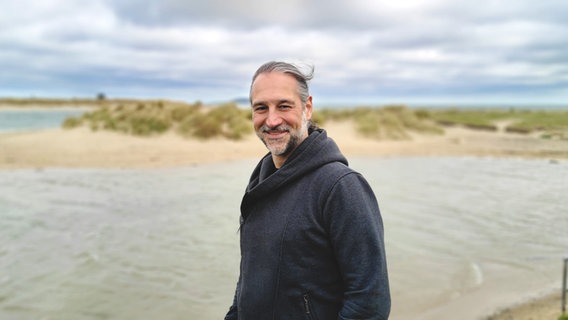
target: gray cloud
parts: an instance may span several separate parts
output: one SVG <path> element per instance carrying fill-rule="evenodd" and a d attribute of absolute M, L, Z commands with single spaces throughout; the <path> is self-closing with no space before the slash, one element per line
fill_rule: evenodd
<path fill-rule="evenodd" d="M 567 47 L 568 24 L 561 14 L 568 11 L 568 2 L 560 0 L 518 1 L 485 0 L 460 2 L 447 0 L 355 1 L 251 1 L 195 1 L 167 0 L 156 2 L 124 0 L 103 0 L 86 2 L 57 0 L 8 2 L 3 0 L 0 16 L 0 95 L 92 95 L 101 90 L 117 96 L 149 96 L 208 100 L 228 99 L 247 94 L 249 78 L 256 67 L 267 60 L 282 59 L 313 63 L 317 67 L 313 87 L 322 100 L 351 99 L 385 100 L 458 99 L 468 96 L 484 99 L 551 101 L 566 101 L 568 80 Z"/>

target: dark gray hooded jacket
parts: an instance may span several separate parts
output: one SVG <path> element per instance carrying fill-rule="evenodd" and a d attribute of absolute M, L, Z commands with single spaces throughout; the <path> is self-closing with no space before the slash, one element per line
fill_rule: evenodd
<path fill-rule="evenodd" d="M 349 168 L 345 158 L 323 129 L 312 131 L 279 170 L 275 169 L 270 153 L 263 158 L 253 172 L 241 204 L 241 224 L 240 231 L 241 259 L 240 274 L 234 301 L 225 319 L 254 320 L 275 319 L 387 319 L 390 311 L 390 296 L 384 246 L 383 226 L 376 198 L 366 180 L 358 173 Z"/>

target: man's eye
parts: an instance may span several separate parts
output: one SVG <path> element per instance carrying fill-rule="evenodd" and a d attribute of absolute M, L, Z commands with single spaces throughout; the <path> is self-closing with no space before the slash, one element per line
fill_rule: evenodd
<path fill-rule="evenodd" d="M 256 112 L 262 111 L 266 110 L 266 106 L 257 106 L 253 108 L 253 111 Z"/>
<path fill-rule="evenodd" d="M 291 108 L 291 106 L 289 105 L 280 105 L 280 108 L 285 109 Z"/>

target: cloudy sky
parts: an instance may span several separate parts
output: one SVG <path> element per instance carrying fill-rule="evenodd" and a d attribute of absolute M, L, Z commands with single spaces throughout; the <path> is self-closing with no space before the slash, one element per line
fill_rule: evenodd
<path fill-rule="evenodd" d="M 568 1 L 562 0 L 314 0 L 259 1 L 183 0 L 139 1 L 131 0 L 0 0 L 0 97 L 92 97 L 101 92 L 109 97 L 160 98 L 177 100 L 214 102 L 247 97 L 250 78 L 258 66 L 267 60 L 283 60 L 315 66 L 315 78 L 311 81 L 315 104 L 375 103 L 538 104 L 568 104 Z"/>

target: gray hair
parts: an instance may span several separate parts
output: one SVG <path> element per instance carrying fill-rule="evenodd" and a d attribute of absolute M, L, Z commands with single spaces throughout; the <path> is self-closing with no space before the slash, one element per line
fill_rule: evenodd
<path fill-rule="evenodd" d="M 305 73 L 300 70 L 296 65 L 290 63 L 278 61 L 270 61 L 260 66 L 253 76 L 249 92 L 249 100 L 252 104 L 252 87 L 256 79 L 259 75 L 263 73 L 278 72 L 284 73 L 290 75 L 296 79 L 298 84 L 298 93 L 300 97 L 301 102 L 305 105 L 309 96 L 309 92 L 308 81 L 313 78 L 314 68 L 313 66 L 309 66 L 309 71 Z"/>

